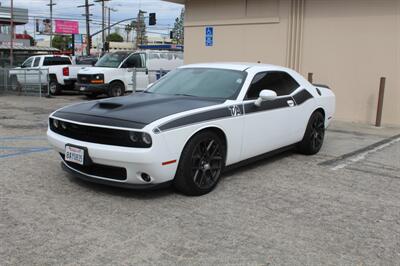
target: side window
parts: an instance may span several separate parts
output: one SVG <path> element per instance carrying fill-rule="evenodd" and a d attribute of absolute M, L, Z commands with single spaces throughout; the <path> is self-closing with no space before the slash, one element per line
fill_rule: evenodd
<path fill-rule="evenodd" d="M 142 68 L 143 66 L 140 54 L 133 54 L 128 58 L 124 64 L 124 68 Z"/>
<path fill-rule="evenodd" d="M 154 53 L 150 53 L 149 55 L 149 59 L 160 59 L 159 55 Z"/>
<path fill-rule="evenodd" d="M 40 63 L 40 59 L 42 58 L 38 57 L 35 57 L 33 65 L 33 67 L 38 67 Z"/>
<path fill-rule="evenodd" d="M 33 58 L 30 58 L 26 60 L 22 65 L 23 68 L 27 68 L 32 66 Z"/>
<path fill-rule="evenodd" d="M 265 72 L 256 74 L 251 84 L 246 96 L 246 99 L 254 99 L 258 98 L 259 94 L 262 90 L 271 90 L 276 92 L 277 96 L 289 95 L 296 89 L 300 86 L 288 73 L 279 71 L 274 71 L 272 72 Z"/>

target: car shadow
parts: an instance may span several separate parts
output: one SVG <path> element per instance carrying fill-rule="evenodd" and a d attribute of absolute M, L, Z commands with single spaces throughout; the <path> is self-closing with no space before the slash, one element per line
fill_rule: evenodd
<path fill-rule="evenodd" d="M 142 200 L 151 199 L 155 199 L 169 196 L 175 194 L 180 194 L 175 191 L 171 185 L 167 184 L 164 187 L 145 189 L 137 189 L 117 187 L 101 184 L 96 183 L 80 179 L 69 173 L 66 173 L 70 182 L 78 186 L 101 193 L 108 194 L 114 196 L 124 197 L 129 198 L 144 199 Z"/>
<path fill-rule="evenodd" d="M 222 176 L 222 179 L 227 179 L 231 178 L 235 175 L 250 171 L 258 167 L 269 164 L 273 163 L 280 160 L 294 155 L 297 154 L 295 150 L 288 150 L 277 154 L 271 155 L 266 154 L 258 158 L 254 158 L 240 162 L 226 168 Z"/>
<path fill-rule="evenodd" d="M 138 189 L 115 187 L 83 180 L 70 173 L 66 173 L 70 182 L 76 185 L 89 190 L 94 190 L 94 191 L 115 196 L 144 200 L 151 199 L 156 199 L 176 195 L 186 197 L 177 191 L 176 191 L 171 184 L 166 184 L 162 187 L 146 189 Z M 289 150 L 278 154 L 272 155 L 264 155 L 264 157 L 244 161 L 229 167 L 225 169 L 220 179 L 225 181 L 237 175 L 254 169 L 264 165 L 273 163 L 287 157 L 297 154 L 294 150 Z"/>

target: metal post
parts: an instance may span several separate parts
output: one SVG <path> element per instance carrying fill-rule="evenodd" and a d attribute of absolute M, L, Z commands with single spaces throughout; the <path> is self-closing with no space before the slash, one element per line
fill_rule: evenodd
<path fill-rule="evenodd" d="M 308 78 L 307 78 L 310 83 L 313 83 L 313 73 L 308 73 Z"/>
<path fill-rule="evenodd" d="M 11 13 L 10 28 L 11 32 L 10 40 L 11 38 L 10 45 L 10 67 L 13 67 L 14 60 L 13 55 L 13 50 L 14 32 L 14 7 L 13 0 L 11 0 Z"/>
<path fill-rule="evenodd" d="M 380 127 L 381 126 L 381 122 L 383 106 L 384 94 L 386 79 L 385 77 L 381 77 L 380 82 L 379 93 L 377 109 L 376 120 L 375 125 L 376 127 Z"/>
<path fill-rule="evenodd" d="M 136 92 L 137 84 L 136 85 L 137 81 L 136 83 L 137 77 L 137 72 L 135 67 L 132 72 L 132 87 L 133 85 L 132 93 L 135 93 Z"/>
<path fill-rule="evenodd" d="M 39 67 L 38 71 L 39 77 L 39 94 L 40 98 L 43 96 L 41 95 L 42 93 L 42 89 L 41 76 L 41 70 Z"/>

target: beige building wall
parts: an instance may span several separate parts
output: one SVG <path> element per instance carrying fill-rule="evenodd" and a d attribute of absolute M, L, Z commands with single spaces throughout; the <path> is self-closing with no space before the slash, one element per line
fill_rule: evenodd
<path fill-rule="evenodd" d="M 336 120 L 373 123 L 375 119 L 379 82 L 381 76 L 387 77 L 382 123 L 400 125 L 400 0 L 185 0 L 169 0 L 167 1 L 184 3 L 186 8 L 185 29 L 185 63 L 224 61 L 241 61 L 269 63 L 287 66 L 296 69 L 306 76 L 308 72 L 314 73 L 314 81 L 330 85 L 337 97 L 337 105 Z M 214 47 L 205 47 L 205 26 L 214 26 Z"/>

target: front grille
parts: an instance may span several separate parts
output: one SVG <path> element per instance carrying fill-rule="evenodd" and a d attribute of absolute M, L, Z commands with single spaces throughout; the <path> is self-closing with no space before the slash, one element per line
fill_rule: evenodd
<path fill-rule="evenodd" d="M 93 163 L 89 165 L 82 165 L 70 162 L 65 161 L 65 155 L 60 153 L 61 156 L 64 162 L 70 167 L 76 170 L 86 174 L 105 178 L 117 180 L 126 180 L 127 178 L 127 172 L 125 168 L 110 166 L 98 164 Z"/>
<path fill-rule="evenodd" d="M 77 140 L 94 143 L 101 144 L 109 145 L 130 147 L 141 148 L 146 148 L 140 143 L 134 143 L 130 140 L 129 135 L 129 131 L 123 130 L 104 128 L 92 126 L 88 126 L 65 122 L 59 120 L 60 124 L 58 128 L 54 127 L 53 120 L 55 119 L 51 118 L 49 120 L 50 129 L 54 132 L 61 135 Z"/>
<path fill-rule="evenodd" d="M 77 79 L 78 79 L 78 83 L 83 84 L 90 84 L 90 83 L 92 76 L 93 75 L 82 74 L 78 74 Z"/>

